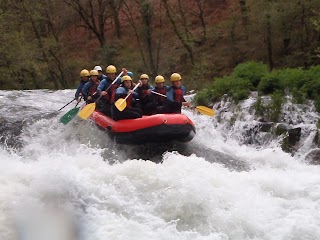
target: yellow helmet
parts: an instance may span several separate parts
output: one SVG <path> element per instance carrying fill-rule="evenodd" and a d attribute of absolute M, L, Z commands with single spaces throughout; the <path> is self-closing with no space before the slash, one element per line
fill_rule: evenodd
<path fill-rule="evenodd" d="M 164 77 L 162 75 L 158 75 L 157 77 L 156 75 L 155 82 L 156 83 L 164 83 L 165 81 Z"/>
<path fill-rule="evenodd" d="M 99 76 L 99 74 L 97 70 L 91 70 L 90 72 L 90 76 Z"/>
<path fill-rule="evenodd" d="M 171 81 L 178 81 L 182 80 L 181 75 L 177 73 L 173 73 L 170 78 Z"/>
<path fill-rule="evenodd" d="M 110 66 L 107 66 L 106 71 L 106 73 L 112 73 L 110 74 L 115 73 L 116 73 L 116 67 L 112 65 L 108 65 Z"/>
<path fill-rule="evenodd" d="M 146 74 L 142 74 L 140 77 L 140 79 L 149 79 L 149 76 Z"/>
<path fill-rule="evenodd" d="M 132 78 L 130 76 L 126 75 L 121 78 L 121 82 L 128 81 L 132 81 Z"/>
<path fill-rule="evenodd" d="M 82 71 L 81 69 L 80 76 L 82 77 L 86 77 L 90 76 L 90 74 L 88 70 L 87 69 L 83 69 Z"/>

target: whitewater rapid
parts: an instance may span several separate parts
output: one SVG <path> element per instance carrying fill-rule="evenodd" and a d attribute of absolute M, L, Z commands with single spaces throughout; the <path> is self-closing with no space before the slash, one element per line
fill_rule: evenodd
<path fill-rule="evenodd" d="M 68 107 L 60 112 L 55 111 L 73 98 L 74 90 L 57 91 L 41 90 L 37 91 L 0 91 L 0 121 L 1 125 L 0 164 L 0 239 L 38 240 L 43 239 L 78 239 L 82 240 L 93 239 L 159 239 L 214 240 L 273 239 L 312 240 L 320 239 L 320 166 L 309 165 L 300 159 L 292 157 L 277 147 L 258 149 L 240 144 L 232 138 L 226 138 L 213 125 L 213 119 L 203 115 L 198 115 L 191 111 L 183 110 L 195 123 L 197 130 L 197 136 L 185 146 L 174 146 L 166 151 L 165 147 L 152 148 L 150 153 L 146 153 L 147 149 L 142 147 L 119 146 L 108 139 L 104 132 L 99 130 L 90 122 L 76 118 L 67 125 L 59 124 L 59 118 L 73 106 Z"/>

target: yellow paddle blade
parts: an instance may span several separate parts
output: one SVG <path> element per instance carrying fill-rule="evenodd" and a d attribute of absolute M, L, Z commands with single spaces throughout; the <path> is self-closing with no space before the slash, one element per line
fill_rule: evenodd
<path fill-rule="evenodd" d="M 215 114 L 214 110 L 204 106 L 197 106 L 196 109 L 202 114 L 210 116 L 214 116 Z"/>
<path fill-rule="evenodd" d="M 115 104 L 116 108 L 120 111 L 122 111 L 126 108 L 127 104 L 125 99 L 121 98 L 119 99 L 115 102 Z"/>
<path fill-rule="evenodd" d="M 83 108 L 82 109 L 78 114 L 78 116 L 85 120 L 90 117 L 90 116 L 94 111 L 96 107 L 96 103 L 92 103 L 88 104 Z"/>

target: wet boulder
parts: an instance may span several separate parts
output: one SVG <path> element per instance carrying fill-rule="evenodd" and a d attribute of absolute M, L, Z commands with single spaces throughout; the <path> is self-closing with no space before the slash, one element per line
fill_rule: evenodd
<path fill-rule="evenodd" d="M 287 124 L 283 123 L 279 123 L 276 125 L 275 134 L 279 136 L 280 135 L 284 133 L 288 132 L 288 131 L 290 128 L 291 127 Z"/>
<path fill-rule="evenodd" d="M 300 141 L 301 133 L 301 128 L 299 127 L 295 128 L 293 128 L 288 130 L 288 136 L 289 144 L 293 146 L 294 145 Z"/>
<path fill-rule="evenodd" d="M 313 139 L 313 143 L 318 147 L 320 147 L 319 144 L 320 146 L 320 137 L 319 130 L 317 130 L 314 138 Z"/>
<path fill-rule="evenodd" d="M 262 132 L 270 132 L 270 130 L 271 130 L 273 126 L 273 122 L 260 122 L 259 125 L 259 130 Z"/>
<path fill-rule="evenodd" d="M 320 165 L 320 148 L 316 148 L 316 149 L 311 150 L 307 155 L 305 158 L 305 160 L 311 164 L 316 165 Z"/>
<path fill-rule="evenodd" d="M 301 128 L 299 127 L 297 128 L 295 128 L 287 129 L 287 131 L 283 133 L 285 133 L 285 137 L 283 139 L 281 143 L 282 150 L 286 152 L 291 152 L 291 153 L 295 151 L 296 150 L 295 148 L 296 144 L 300 141 L 301 133 Z"/>

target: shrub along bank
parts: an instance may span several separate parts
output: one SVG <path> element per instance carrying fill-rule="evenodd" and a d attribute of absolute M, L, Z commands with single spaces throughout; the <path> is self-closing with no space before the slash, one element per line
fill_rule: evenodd
<path fill-rule="evenodd" d="M 294 102 L 301 104 L 306 102 L 308 100 L 314 100 L 315 106 L 317 111 L 320 112 L 320 66 L 314 66 L 306 70 L 301 68 L 292 68 L 280 69 L 269 71 L 266 64 L 255 62 L 248 62 L 237 65 L 230 75 L 220 78 L 214 78 L 212 83 L 202 90 L 197 93 L 195 100 L 198 105 L 205 105 L 218 100 L 225 94 L 232 98 L 236 102 L 248 98 L 250 91 L 258 91 L 259 96 L 266 95 L 271 95 L 274 101 L 278 107 L 281 106 L 281 99 L 286 94 L 291 93 L 293 97 Z"/>

